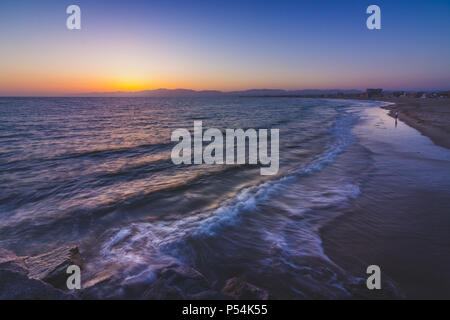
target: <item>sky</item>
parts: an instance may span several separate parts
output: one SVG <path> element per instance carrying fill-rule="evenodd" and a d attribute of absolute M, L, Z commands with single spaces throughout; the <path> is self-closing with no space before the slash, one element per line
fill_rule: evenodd
<path fill-rule="evenodd" d="M 450 0 L 418 1 L 343 1 L 233 0 L 181 1 L 51 0 L 0 0 L 0 96 L 32 96 L 65 95 L 86 92 L 133 91 L 162 88 L 186 88 L 198 90 L 242 90 L 256 88 L 295 89 L 364 89 L 368 87 L 379 87 L 389 90 L 450 90 Z M 368 30 L 366 26 L 366 7 L 376 3 L 381 9 L 381 30 Z M 74 3 L 81 8 L 81 30 L 67 30 L 66 25 L 66 8 Z"/>

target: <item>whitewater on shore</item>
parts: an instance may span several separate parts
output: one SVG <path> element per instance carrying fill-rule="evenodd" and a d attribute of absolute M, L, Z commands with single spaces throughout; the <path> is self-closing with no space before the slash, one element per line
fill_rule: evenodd
<path fill-rule="evenodd" d="M 0 103 L 0 168 L 2 172 L 0 207 L 0 247 L 24 255 L 31 255 L 66 245 L 78 244 L 85 261 L 83 277 L 90 298 L 139 298 L 165 274 L 161 271 L 176 265 L 202 274 L 201 284 L 195 281 L 178 290 L 191 290 L 207 281 L 209 290 L 219 292 L 228 279 L 238 277 L 268 292 L 270 298 L 341 298 L 366 297 L 365 276 L 361 271 L 344 268 L 324 250 L 323 230 L 329 228 L 346 213 L 355 211 L 378 167 L 370 136 L 359 127 L 370 128 L 371 111 L 383 103 L 361 101 L 287 98 L 1 98 Z M 170 158 L 170 133 L 177 128 L 191 128 L 194 120 L 202 120 L 204 128 L 280 128 L 280 170 L 276 176 L 261 176 L 257 165 L 174 165 Z M 386 295 L 393 298 L 403 296 L 394 278 L 385 277 Z M 376 197 L 380 206 L 384 203 L 383 197 Z"/>

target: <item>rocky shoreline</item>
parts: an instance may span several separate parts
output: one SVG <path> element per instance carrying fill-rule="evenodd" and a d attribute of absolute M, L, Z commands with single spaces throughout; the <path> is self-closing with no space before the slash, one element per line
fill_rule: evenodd
<path fill-rule="evenodd" d="M 77 299 L 77 296 L 69 292 L 64 291 L 67 275 L 66 270 L 69 265 L 76 264 L 82 267 L 82 260 L 77 246 L 59 248 L 53 251 L 36 256 L 18 256 L 14 253 L 8 250 L 0 249 L 0 300 L 17 299 L 59 299 L 57 300 Z"/>
<path fill-rule="evenodd" d="M 222 288 L 217 288 L 212 284 L 198 271 L 190 267 L 176 263 L 167 266 L 163 266 L 157 270 L 147 270 L 143 265 L 143 270 L 131 278 L 121 279 L 119 274 L 115 273 L 101 272 L 94 278 L 87 281 L 80 290 L 67 290 L 66 281 L 69 276 L 66 272 L 68 266 L 77 264 L 83 271 L 83 260 L 78 246 L 66 246 L 35 256 L 19 256 L 8 250 L 0 249 L 0 300 L 29 299 L 49 300 L 100 299 L 135 299 L 158 300 L 199 299 L 217 300 L 226 299 L 250 299 L 265 300 L 270 298 L 268 292 L 251 284 L 240 278 L 233 278 L 226 281 Z"/>

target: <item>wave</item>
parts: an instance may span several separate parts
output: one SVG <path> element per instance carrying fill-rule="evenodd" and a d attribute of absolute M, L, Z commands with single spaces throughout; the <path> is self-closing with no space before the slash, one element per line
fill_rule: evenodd
<path fill-rule="evenodd" d="M 307 179 L 312 180 L 355 140 L 350 131 L 357 118 L 351 114 L 341 111 L 330 133 L 334 137 L 333 142 L 328 144 L 323 152 L 314 157 L 310 162 L 290 171 L 286 175 L 240 190 L 235 197 L 227 200 L 215 209 L 195 213 L 172 220 L 159 219 L 151 222 L 136 222 L 108 230 L 101 237 L 98 263 L 123 265 L 144 264 L 150 269 L 156 264 L 173 263 L 174 261 L 193 267 L 217 281 L 228 276 L 235 266 L 244 265 L 251 270 L 256 268 L 252 276 L 257 284 L 262 279 L 279 278 L 279 281 L 271 282 L 275 287 L 271 288 L 275 293 L 278 287 L 280 296 L 308 298 L 326 286 L 329 295 L 335 297 L 350 296 L 350 287 L 362 280 L 348 275 L 330 260 L 323 251 L 319 230 L 328 218 L 327 209 L 359 196 L 361 190 L 356 182 L 348 181 L 330 181 L 326 188 L 317 189 L 315 185 L 306 185 L 302 183 Z M 306 281 L 298 275 L 304 273 Z"/>
<path fill-rule="evenodd" d="M 243 189 L 233 198 L 228 200 L 219 207 L 211 211 L 201 212 L 173 221 L 162 221 L 137 223 L 123 229 L 117 229 L 110 239 L 117 239 L 118 235 L 128 234 L 127 228 L 138 229 L 140 234 L 135 237 L 147 236 L 153 249 L 155 244 L 164 247 L 164 252 L 179 254 L 178 242 L 187 238 L 197 238 L 212 237 L 221 232 L 224 228 L 236 225 L 242 215 L 251 214 L 262 204 L 270 200 L 273 196 L 286 193 L 292 184 L 297 183 L 298 179 L 306 175 L 310 175 L 321 170 L 349 145 L 354 141 L 350 131 L 351 126 L 356 120 L 353 116 L 341 110 L 334 127 L 330 133 L 335 137 L 334 142 L 328 145 L 323 152 L 315 157 L 310 163 L 291 171 L 285 176 Z M 339 201 L 352 197 L 356 197 L 359 193 L 359 188 L 354 185 L 348 184 L 334 190 L 334 194 L 341 193 L 332 200 Z M 108 255 L 114 254 L 114 249 L 118 244 L 122 241 L 108 240 L 105 245 L 104 253 Z M 324 203 L 329 202 L 331 197 L 324 193 Z M 132 237 L 130 244 L 122 243 L 119 244 L 127 246 L 133 243 Z M 117 253 L 116 258 L 120 259 L 121 254 Z"/>

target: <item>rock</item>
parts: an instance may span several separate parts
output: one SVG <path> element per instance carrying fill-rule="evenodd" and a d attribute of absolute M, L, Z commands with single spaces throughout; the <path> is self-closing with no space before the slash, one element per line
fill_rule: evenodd
<path fill-rule="evenodd" d="M 127 298 L 124 293 L 124 291 L 120 284 L 120 280 L 117 276 L 113 275 L 105 275 L 88 282 L 88 287 L 83 287 L 80 293 L 81 299 L 86 300 L 106 300 L 113 299 L 111 300 L 123 299 Z M 132 299 L 136 297 L 129 297 Z"/>
<path fill-rule="evenodd" d="M 83 285 L 83 289 L 81 293 L 81 298 L 90 300 L 101 299 L 141 299 L 143 294 L 148 287 L 155 281 L 155 277 L 152 271 L 147 264 L 138 264 L 134 266 L 123 266 L 118 268 L 112 265 L 111 267 L 100 271 L 93 275 Z"/>
<path fill-rule="evenodd" d="M 222 289 L 222 293 L 232 297 L 239 300 L 266 300 L 270 297 L 267 291 L 251 284 L 238 277 L 234 277 L 226 281 L 224 288 Z"/>
<path fill-rule="evenodd" d="M 206 290 L 208 291 L 203 291 L 197 294 L 191 295 L 189 298 L 193 300 L 230 300 L 231 297 L 223 294 L 223 293 L 213 290 Z"/>
<path fill-rule="evenodd" d="M 83 285 L 83 289 L 86 289 L 97 286 L 102 283 L 110 281 L 113 278 L 114 274 L 114 269 L 110 269 L 106 268 L 108 269 L 101 270 L 91 278 L 86 281 Z"/>
<path fill-rule="evenodd" d="M 71 300 L 77 298 L 72 295 L 55 288 L 50 285 L 38 280 L 28 278 L 25 274 L 8 270 L 0 270 L 0 300 L 12 300 L 16 299 L 25 300 L 37 299 L 40 300 Z"/>
<path fill-rule="evenodd" d="M 21 257 L 6 249 L 0 249 L 0 270 L 6 270 L 21 274 L 35 280 L 41 280 L 50 284 L 57 288 L 63 289 L 67 289 L 66 282 L 68 276 L 66 272 L 69 265 L 78 265 L 81 269 L 82 265 L 82 259 L 77 246 L 69 246 L 55 249 L 55 250 L 36 256 L 23 256 Z"/>
<path fill-rule="evenodd" d="M 47 253 L 36 256 L 19 256 L 8 250 L 4 249 L 0 249 L 0 300 L 8 299 L 77 299 L 74 295 L 66 293 L 59 289 L 67 289 L 66 282 L 68 276 L 66 272 L 68 266 L 74 264 L 82 267 L 82 260 L 77 246 L 62 247 Z"/>
<path fill-rule="evenodd" d="M 28 274 L 28 271 L 25 264 L 25 258 L 27 257 L 18 257 L 17 255 L 10 251 L 5 249 L 0 249 L 0 270 L 8 270 L 26 275 Z"/>
<path fill-rule="evenodd" d="M 213 289 L 208 280 L 198 271 L 188 266 L 174 262 L 163 266 L 152 267 L 146 264 L 139 264 L 129 267 L 124 265 L 122 269 L 113 268 L 102 270 L 88 279 L 80 292 L 73 292 L 82 299 L 225 299 L 229 297 Z M 75 297 L 57 289 L 67 290 L 66 283 L 68 276 L 66 272 L 68 266 L 73 265 L 84 266 L 77 246 L 59 248 L 41 255 L 20 257 L 7 250 L 0 250 L 0 270 L 3 281 L 0 287 L 1 293 L 0 298 L 11 299 L 62 299 Z"/>
<path fill-rule="evenodd" d="M 69 246 L 67 247 L 62 247 L 40 255 L 25 258 L 24 262 L 28 271 L 28 277 L 34 279 L 42 280 L 52 285 L 57 288 L 63 289 L 67 289 L 66 284 L 68 275 L 66 272 L 69 265 L 76 265 L 82 268 L 83 264 L 82 259 L 77 246 Z"/>
<path fill-rule="evenodd" d="M 194 299 L 195 297 L 203 292 L 209 292 L 211 288 L 210 284 L 202 274 L 196 270 L 187 266 L 178 264 L 172 264 L 156 271 L 156 276 L 157 280 L 153 282 L 145 292 L 143 298 L 148 299 L 168 300 L 173 299 Z"/>
<path fill-rule="evenodd" d="M 209 283 L 203 275 L 194 269 L 190 267 L 176 263 L 173 263 L 165 266 L 161 266 L 156 269 L 150 267 L 144 264 L 136 266 L 130 270 L 121 270 L 118 275 L 117 269 L 114 273 L 107 272 L 98 274 L 86 283 L 81 293 L 82 299 L 145 299 L 158 300 L 191 299 L 226 299 L 224 295 L 212 289 Z M 129 275 L 124 278 L 124 274 Z"/>
<path fill-rule="evenodd" d="M 157 271 L 157 279 L 144 294 L 144 298 L 149 299 L 195 299 L 197 295 L 201 295 L 202 293 L 211 291 L 211 285 L 202 274 L 193 268 L 175 263 L 166 267 L 164 267 Z"/>
<path fill-rule="evenodd" d="M 4 249 L 0 248 L 0 264 L 5 263 L 3 262 L 8 262 L 12 260 L 14 260 L 18 258 L 13 252 L 6 249 Z"/>

